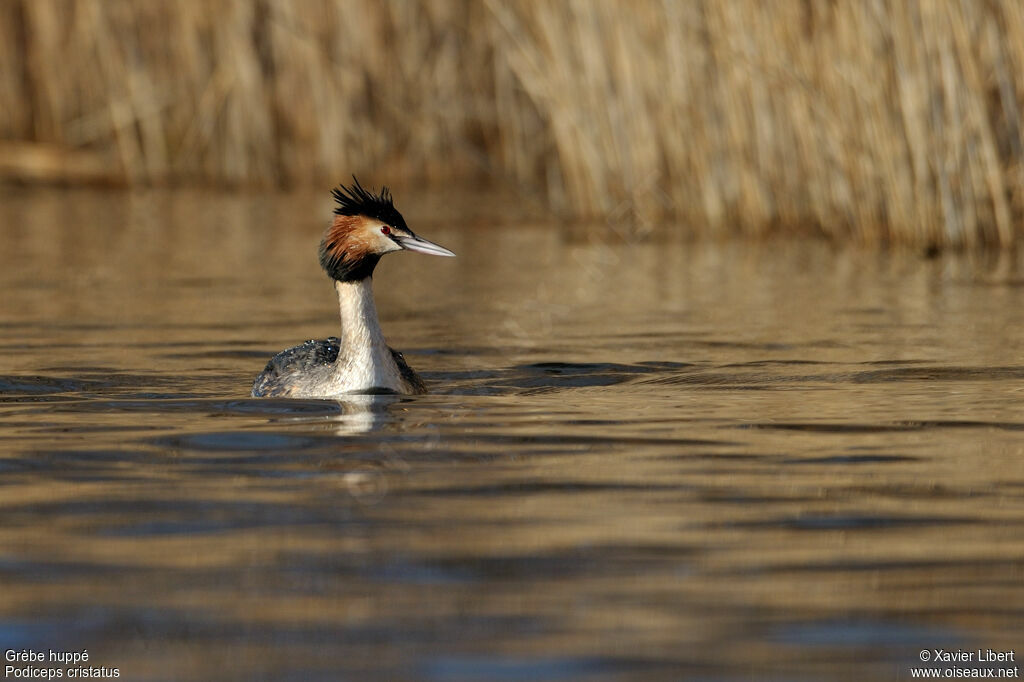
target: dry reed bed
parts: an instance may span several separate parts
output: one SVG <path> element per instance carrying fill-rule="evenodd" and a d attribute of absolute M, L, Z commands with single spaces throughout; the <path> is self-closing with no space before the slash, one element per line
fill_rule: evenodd
<path fill-rule="evenodd" d="M 1024 4 L 1014 1 L 935 0 L 882 2 L 620 1 L 393 0 L 374 3 L 340 0 L 165 0 L 4 0 L 0 6 L 0 137 L 1 171 L 13 176 L 32 174 L 32 149 L 74 151 L 79 168 L 136 183 L 173 181 L 276 185 L 334 182 L 355 171 L 375 181 L 486 179 L 512 183 L 570 217 L 605 217 L 615 225 L 674 225 L 700 233 L 819 232 L 843 240 L 941 246 L 1008 245 L 1021 235 L 1024 81 Z"/>

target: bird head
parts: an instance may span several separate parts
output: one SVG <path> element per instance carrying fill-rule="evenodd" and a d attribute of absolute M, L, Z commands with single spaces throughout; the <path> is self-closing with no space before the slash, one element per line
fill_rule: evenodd
<path fill-rule="evenodd" d="M 361 186 L 354 176 L 352 186 L 340 185 L 331 192 L 337 203 L 334 211 L 335 217 L 325 233 L 319 249 L 320 264 L 328 275 L 337 281 L 355 281 L 370 277 L 381 256 L 396 251 L 405 250 L 441 256 L 456 256 L 450 250 L 415 235 L 394 205 L 392 197 L 387 187 L 383 187 L 380 194 L 374 194 Z"/>

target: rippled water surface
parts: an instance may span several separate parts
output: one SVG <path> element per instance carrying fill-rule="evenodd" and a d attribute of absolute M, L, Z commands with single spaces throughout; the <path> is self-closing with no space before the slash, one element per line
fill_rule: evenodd
<path fill-rule="evenodd" d="M 933 259 L 809 245 L 694 244 L 635 240 L 607 226 L 586 230 L 489 220 L 485 200 L 398 199 L 413 229 L 459 253 L 455 260 L 400 253 L 383 259 L 374 281 L 384 331 L 433 388 L 427 397 L 376 396 L 344 402 L 249 399 L 251 380 L 275 351 L 337 330 L 334 296 L 314 257 L 329 205 L 322 197 L 6 192 L 0 210 L 4 247 L 0 252 L 0 649 L 88 650 L 92 665 L 117 667 L 126 680 L 733 680 L 906 679 L 922 648 L 1024 650 L 1024 274 L 1014 257 Z"/>

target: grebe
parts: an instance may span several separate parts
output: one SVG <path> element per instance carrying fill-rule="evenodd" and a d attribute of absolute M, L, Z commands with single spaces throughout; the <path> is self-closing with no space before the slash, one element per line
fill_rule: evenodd
<path fill-rule="evenodd" d="M 329 398 L 345 394 L 394 393 L 409 394 L 427 392 L 424 382 L 408 365 L 401 354 L 387 346 L 379 324 L 372 291 L 372 273 L 381 256 L 394 251 L 405 250 L 441 256 L 456 256 L 451 251 L 415 235 L 395 207 L 388 187 L 383 187 L 379 195 L 366 191 L 353 175 L 353 186 L 340 185 L 331 192 L 337 203 L 332 224 L 327 229 L 319 247 L 319 263 L 332 279 L 338 296 L 341 320 L 341 336 L 320 340 L 311 340 L 276 354 L 255 381 L 251 393 L 253 397 Z"/>

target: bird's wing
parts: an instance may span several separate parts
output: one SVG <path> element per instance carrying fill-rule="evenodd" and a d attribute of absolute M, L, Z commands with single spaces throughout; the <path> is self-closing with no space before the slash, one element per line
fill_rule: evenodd
<path fill-rule="evenodd" d="M 288 395 L 288 378 L 296 374 L 307 374 L 316 368 L 336 362 L 340 347 L 340 340 L 337 336 L 321 340 L 310 340 L 281 352 L 274 356 L 255 380 L 251 395 L 255 397 L 284 397 Z"/>

